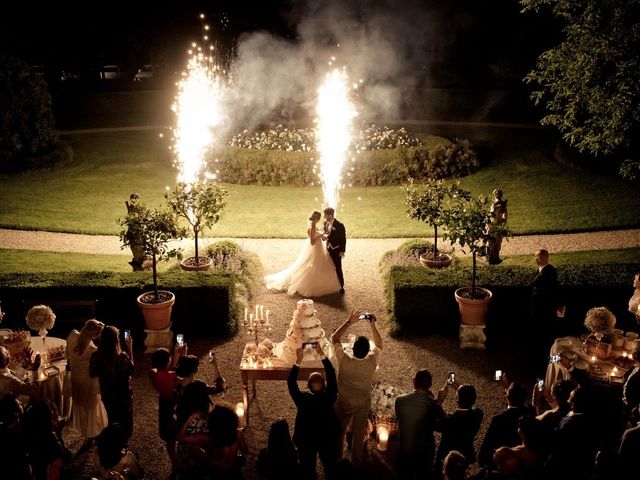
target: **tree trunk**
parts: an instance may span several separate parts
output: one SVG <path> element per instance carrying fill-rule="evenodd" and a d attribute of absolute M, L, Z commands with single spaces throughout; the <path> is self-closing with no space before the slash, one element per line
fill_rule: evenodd
<path fill-rule="evenodd" d="M 434 224 L 434 248 L 433 252 L 434 256 L 434 260 L 437 260 L 438 258 L 438 250 L 437 246 L 438 238 L 438 234 L 437 225 Z"/>
<path fill-rule="evenodd" d="M 195 247 L 195 253 L 196 261 L 196 265 L 199 265 L 198 245 L 198 230 L 196 229 L 194 229 Z"/>
<path fill-rule="evenodd" d="M 471 298 L 475 298 L 476 286 L 476 253 L 474 250 L 472 253 L 472 283 Z"/>
<path fill-rule="evenodd" d="M 157 280 L 157 268 L 156 253 L 154 252 L 153 251 L 152 258 L 153 281 L 154 286 L 154 290 L 155 298 L 156 302 L 159 302 L 159 294 Z"/>

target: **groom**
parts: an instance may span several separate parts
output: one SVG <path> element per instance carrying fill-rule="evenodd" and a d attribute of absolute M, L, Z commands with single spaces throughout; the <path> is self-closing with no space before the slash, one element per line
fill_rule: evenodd
<path fill-rule="evenodd" d="M 324 237 L 326 240 L 326 245 L 329 253 L 334 263 L 341 288 L 339 293 L 344 294 L 344 278 L 342 268 L 342 259 L 346 250 L 346 231 L 344 225 L 335 218 L 335 210 L 330 207 L 324 209 Z"/>

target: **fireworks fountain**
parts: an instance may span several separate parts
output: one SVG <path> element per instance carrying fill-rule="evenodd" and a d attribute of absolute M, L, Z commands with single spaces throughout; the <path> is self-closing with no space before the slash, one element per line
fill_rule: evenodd
<path fill-rule="evenodd" d="M 324 205 L 333 207 L 337 210 L 341 185 L 343 167 L 347 159 L 352 141 L 352 123 L 357 113 L 350 99 L 350 89 L 346 72 L 342 69 L 334 68 L 327 75 L 319 89 L 316 108 L 316 130 L 317 148 L 319 155 L 320 174 L 324 198 Z"/>
<path fill-rule="evenodd" d="M 190 57 L 182 79 L 178 83 L 178 93 L 172 108 L 176 115 L 176 125 L 173 130 L 174 140 L 173 150 L 175 155 L 175 165 L 178 170 L 178 181 L 191 185 L 202 176 L 213 177 L 206 170 L 205 156 L 215 142 L 215 129 L 221 126 L 223 120 L 222 101 L 224 84 L 221 70 L 214 61 L 213 54 L 214 47 L 209 40 L 209 26 L 203 24 L 202 47 L 193 42 L 189 51 Z M 204 20 L 204 15 L 200 14 L 200 19 Z"/>

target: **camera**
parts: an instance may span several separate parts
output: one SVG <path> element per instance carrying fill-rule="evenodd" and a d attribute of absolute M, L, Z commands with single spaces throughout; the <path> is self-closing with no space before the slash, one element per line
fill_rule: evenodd
<path fill-rule="evenodd" d="M 455 381 L 455 372 L 449 372 L 448 375 L 447 383 L 448 385 L 452 385 Z"/>
<path fill-rule="evenodd" d="M 374 316 L 373 314 L 366 312 L 367 313 L 363 313 L 359 316 L 359 320 L 363 320 L 370 321 L 370 322 L 373 320 Z"/>
<path fill-rule="evenodd" d="M 308 350 L 314 349 L 316 347 L 317 343 L 313 342 L 309 342 L 307 343 L 303 343 L 303 349 Z"/>
<path fill-rule="evenodd" d="M 182 334 L 177 334 L 176 338 L 176 342 L 179 347 L 182 347 L 184 344 L 184 335 Z"/>

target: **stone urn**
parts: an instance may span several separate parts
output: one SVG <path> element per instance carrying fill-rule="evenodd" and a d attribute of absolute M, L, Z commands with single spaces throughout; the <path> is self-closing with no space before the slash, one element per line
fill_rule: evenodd
<path fill-rule="evenodd" d="M 476 292 L 481 292 L 483 298 L 471 298 L 471 287 L 462 287 L 455 291 L 455 298 L 459 306 L 459 310 L 461 315 L 461 322 L 466 325 L 485 325 L 486 313 L 492 298 L 492 291 L 481 287 L 476 287 Z"/>
<path fill-rule="evenodd" d="M 159 302 L 156 301 L 154 292 L 146 292 L 137 297 L 137 303 L 145 319 L 147 329 L 152 330 L 162 330 L 168 328 L 171 322 L 171 317 L 172 307 L 175 302 L 175 296 L 172 292 L 159 290 Z"/>

